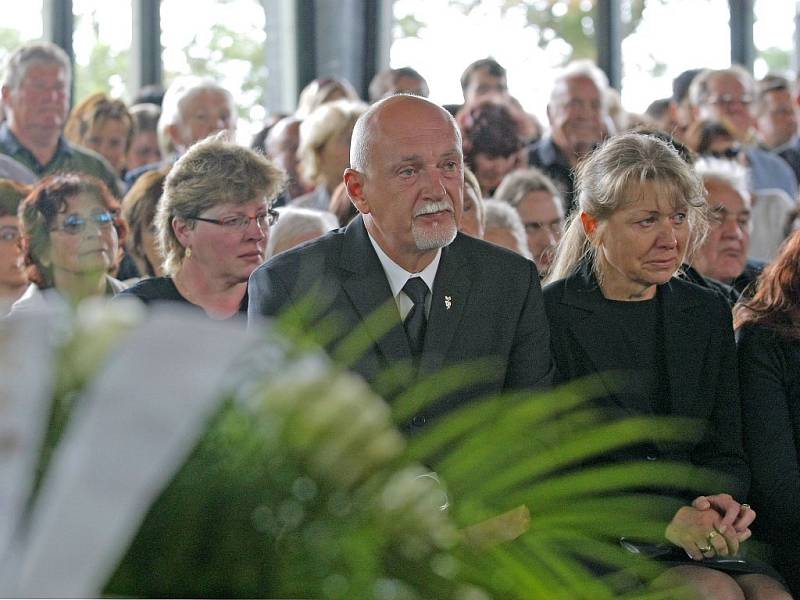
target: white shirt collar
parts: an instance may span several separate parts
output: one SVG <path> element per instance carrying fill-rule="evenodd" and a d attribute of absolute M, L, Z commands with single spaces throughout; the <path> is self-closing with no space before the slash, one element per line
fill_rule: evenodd
<path fill-rule="evenodd" d="M 393 296 L 403 319 L 411 308 L 411 302 L 402 290 L 406 282 L 413 277 L 421 277 L 432 293 L 432 291 L 441 256 L 441 248 L 437 250 L 436 254 L 431 262 L 419 273 L 410 273 L 396 263 L 386 254 L 372 235 L 367 232 L 371 243 L 380 261 L 387 278 Z M 429 294 L 425 310 L 429 310 L 431 295 Z"/>

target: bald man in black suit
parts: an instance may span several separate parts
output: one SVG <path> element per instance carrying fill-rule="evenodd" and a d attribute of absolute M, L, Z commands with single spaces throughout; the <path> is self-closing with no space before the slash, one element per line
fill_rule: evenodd
<path fill-rule="evenodd" d="M 323 318 L 334 318 L 342 335 L 363 323 L 371 344 L 352 367 L 390 401 L 419 378 L 447 367 L 484 359 L 487 366 L 481 377 L 412 416 L 408 429 L 424 426 L 429 419 L 467 401 L 507 389 L 532 389 L 550 386 L 553 377 L 549 334 L 536 267 L 531 261 L 482 241 L 457 233 L 463 206 L 463 159 L 460 134 L 451 116 L 439 106 L 421 97 L 398 95 L 379 102 L 360 118 L 352 135 L 350 167 L 343 174 L 348 193 L 360 213 L 348 226 L 270 260 L 251 275 L 249 286 L 249 317 L 251 324 L 261 316 L 275 316 L 313 291 L 324 305 Z M 392 389 L 380 385 L 379 375 L 399 365 L 409 365 L 410 378 Z M 369 320 L 370 315 L 383 306 L 382 320 Z M 341 336 L 327 345 L 331 350 Z"/>

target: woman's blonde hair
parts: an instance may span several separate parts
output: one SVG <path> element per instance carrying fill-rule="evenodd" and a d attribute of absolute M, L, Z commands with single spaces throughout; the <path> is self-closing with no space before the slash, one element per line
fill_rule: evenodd
<path fill-rule="evenodd" d="M 708 227 L 708 215 L 704 188 L 700 179 L 672 146 L 654 136 L 638 133 L 627 133 L 609 139 L 578 165 L 576 181 L 576 204 L 558 248 L 553 266 L 547 278 L 546 283 L 569 277 L 582 260 L 589 259 L 599 279 L 601 275 L 594 246 L 602 243 L 603 226 L 613 213 L 640 200 L 643 185 L 648 182 L 656 184 L 661 195 L 669 199 L 675 207 L 686 211 L 690 232 L 688 255 L 701 245 Z M 586 236 L 580 214 L 585 213 L 598 221 L 598 234 L 594 245 Z"/>
<path fill-rule="evenodd" d="M 368 107 L 365 103 L 346 100 L 338 100 L 321 105 L 300 124 L 300 140 L 297 154 L 300 159 L 303 177 L 310 182 L 319 183 L 318 179 L 321 173 L 320 162 L 320 155 L 325 145 L 334 138 L 348 133 L 352 134 L 355 124 L 359 117 L 367 111 Z"/>
<path fill-rule="evenodd" d="M 185 249 L 179 241 L 172 227 L 172 220 L 176 218 L 188 221 L 194 226 L 192 219 L 212 207 L 223 204 L 241 205 L 263 197 L 266 202 L 271 203 L 282 189 L 285 179 L 283 171 L 262 155 L 227 140 L 227 134 L 223 132 L 195 144 L 175 163 L 165 181 L 163 194 L 159 203 L 155 220 L 161 253 L 164 258 L 163 269 L 169 275 L 174 275 L 178 270 L 185 255 Z"/>
<path fill-rule="evenodd" d="M 110 120 L 120 120 L 127 129 L 125 152 L 129 149 L 133 136 L 134 121 L 124 101 L 111 98 L 102 92 L 98 92 L 89 96 L 73 108 L 65 125 L 64 134 L 65 138 L 74 144 L 84 146 L 93 127 L 100 125 Z"/>

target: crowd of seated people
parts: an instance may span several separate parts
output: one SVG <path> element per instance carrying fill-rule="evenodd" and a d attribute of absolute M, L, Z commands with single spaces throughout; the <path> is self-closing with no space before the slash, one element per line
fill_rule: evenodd
<path fill-rule="evenodd" d="M 400 340 L 409 340 L 413 369 L 428 369 L 426 354 L 446 334 L 442 314 L 456 314 L 469 299 L 454 274 L 446 281 L 465 296 L 434 303 L 439 277 L 478 255 L 496 262 L 500 280 L 512 272 L 525 289 L 511 310 L 532 328 L 547 328 L 537 340 L 550 348 L 538 356 L 536 387 L 612 370 L 632 373 L 630 385 L 600 401 L 623 414 L 687 415 L 703 420 L 709 433 L 698 442 L 666 452 L 644 447 L 643 458 L 681 460 L 728 473 L 732 487 L 689 499 L 665 527 L 665 540 L 676 550 L 663 559 L 667 570 L 654 587 L 691 582 L 698 598 L 787 598 L 800 592 L 794 539 L 800 528 L 794 509 L 800 489 L 800 380 L 800 238 L 797 229 L 800 85 L 774 74 L 758 82 L 743 68 L 692 69 L 675 78 L 672 97 L 655 99 L 644 115 L 626 115 L 603 73 L 588 61 L 571 62 L 555 79 L 546 108 L 546 128 L 509 94 L 506 70 L 492 57 L 471 63 L 460 76 L 465 104 L 441 108 L 428 100 L 428 84 L 418 70 L 408 67 L 378 72 L 364 100 L 344 78 L 315 79 L 300 93 L 295 112 L 272 115 L 249 148 L 234 143 L 236 93 L 207 78 L 179 77 L 161 94 L 142 96 L 129 105 L 99 92 L 70 105 L 71 73 L 68 56 L 53 44 L 35 41 L 10 53 L 1 82 L 5 120 L 0 126 L 0 315 L 72 306 L 88 296 L 118 296 L 150 303 L 169 301 L 192 305 L 216 320 L 263 313 L 296 297 L 274 299 L 275 276 L 307 255 L 331 268 L 335 250 L 345 296 L 351 276 L 396 299 Z M 729 571 L 717 559 L 744 550 L 751 535 L 772 545 L 777 569 L 752 559 L 745 570 Z M 495 318 L 507 307 L 477 300 L 464 308 L 477 321 L 483 311 Z M 528 360 L 511 344 L 508 373 Z M 507 387 L 528 386 L 508 374 Z"/>

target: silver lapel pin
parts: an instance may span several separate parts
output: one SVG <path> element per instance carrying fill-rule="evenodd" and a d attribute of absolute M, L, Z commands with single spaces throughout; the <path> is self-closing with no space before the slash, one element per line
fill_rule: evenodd
<path fill-rule="evenodd" d="M 452 300 L 451 296 L 444 296 L 444 300 L 445 306 L 447 310 L 451 310 L 450 309 L 452 305 Z"/>

